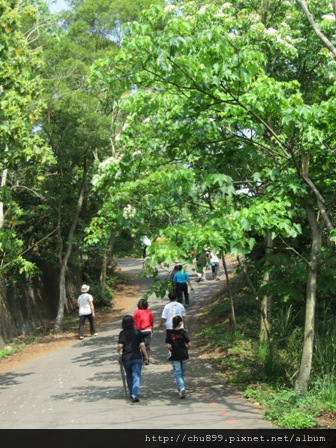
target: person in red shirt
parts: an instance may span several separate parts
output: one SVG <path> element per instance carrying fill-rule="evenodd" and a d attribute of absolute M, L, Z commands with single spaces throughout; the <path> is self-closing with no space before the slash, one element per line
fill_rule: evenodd
<path fill-rule="evenodd" d="M 150 352 L 150 346 L 151 338 L 153 334 L 154 330 L 154 317 L 152 311 L 148 307 L 148 302 L 144 299 L 140 299 L 137 305 L 138 309 L 133 313 L 133 317 L 137 330 L 141 331 L 145 344 L 148 357 L 148 362 L 145 361 L 146 366 L 149 362 Z"/>

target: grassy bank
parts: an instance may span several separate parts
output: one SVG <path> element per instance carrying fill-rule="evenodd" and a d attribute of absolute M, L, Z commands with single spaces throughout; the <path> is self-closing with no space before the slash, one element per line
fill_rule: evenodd
<path fill-rule="evenodd" d="M 303 396 L 297 396 L 294 391 L 294 385 L 300 362 L 300 353 L 302 345 L 303 329 L 297 326 L 290 305 L 273 311 L 272 326 L 273 341 L 271 350 L 259 343 L 259 304 L 239 277 L 234 277 L 231 283 L 236 319 L 236 328 L 233 332 L 230 301 L 225 291 L 214 298 L 198 320 L 199 326 L 196 340 L 201 351 L 221 374 L 225 384 L 233 386 L 241 392 L 244 397 L 263 408 L 265 418 L 271 421 L 277 427 L 285 429 L 302 429 L 328 427 L 336 429 L 336 393 L 335 360 L 336 333 L 331 321 L 320 326 L 317 332 L 311 382 L 308 392 Z"/>

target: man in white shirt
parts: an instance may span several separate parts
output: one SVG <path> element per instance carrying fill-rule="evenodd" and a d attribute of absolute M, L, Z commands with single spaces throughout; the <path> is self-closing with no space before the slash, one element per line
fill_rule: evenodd
<path fill-rule="evenodd" d="M 147 255 L 147 249 L 151 244 L 151 242 L 149 238 L 145 235 L 143 238 L 142 242 L 143 244 L 143 260 L 145 260 Z"/>
<path fill-rule="evenodd" d="M 84 340 L 84 328 L 85 320 L 88 319 L 90 323 L 90 330 L 91 336 L 95 336 L 98 334 L 95 330 L 94 319 L 95 313 L 92 294 L 88 294 L 89 289 L 90 289 L 88 285 L 82 285 L 81 290 L 82 294 L 78 297 L 79 319 L 80 319 L 79 326 L 79 339 Z"/>
<path fill-rule="evenodd" d="M 159 325 L 160 328 L 164 323 L 166 327 L 166 332 L 173 330 L 173 325 L 172 320 L 174 316 L 182 316 L 182 324 L 181 328 L 188 332 L 187 325 L 187 320 L 185 306 L 184 308 L 183 304 L 177 301 L 177 296 L 173 293 L 168 293 L 168 297 L 170 301 L 169 303 L 165 305 L 164 309 L 163 309 Z"/>

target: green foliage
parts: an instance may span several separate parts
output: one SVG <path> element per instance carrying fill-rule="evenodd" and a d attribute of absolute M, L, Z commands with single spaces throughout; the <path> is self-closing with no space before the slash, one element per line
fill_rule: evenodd
<path fill-rule="evenodd" d="M 105 288 L 104 290 L 97 284 L 93 284 L 92 292 L 94 295 L 95 299 L 95 303 L 97 307 L 110 306 L 113 300 L 114 296 L 110 288 Z M 112 283 L 110 279 L 110 284 L 111 282 L 113 286 L 113 281 Z"/>
<path fill-rule="evenodd" d="M 297 396 L 292 389 L 287 389 L 280 386 L 272 386 L 264 384 L 253 385 L 248 387 L 242 396 L 260 404 L 266 409 L 265 413 L 265 417 L 271 420 L 277 426 L 284 429 L 305 429 L 312 428 L 317 426 L 316 418 L 324 412 L 329 411 L 334 412 L 335 408 L 330 401 L 326 400 L 323 396 L 323 385 L 327 385 L 329 381 L 314 384 L 314 387 L 303 397 Z M 335 393 L 335 384 L 333 384 L 333 393 Z M 326 389 L 330 392 L 330 388 Z"/>
<path fill-rule="evenodd" d="M 308 396 L 304 398 L 299 397 L 291 390 L 284 389 L 278 392 L 271 393 L 267 401 L 267 406 L 268 408 L 265 413 L 265 417 L 273 421 L 278 427 L 285 429 L 305 429 L 312 428 L 317 426 L 317 422 L 312 415 L 318 402 L 314 396 Z"/>
<path fill-rule="evenodd" d="M 334 374 L 328 374 L 321 377 L 317 378 L 314 382 L 312 386 L 311 393 L 318 397 L 318 399 L 323 406 L 319 405 L 317 409 L 323 409 L 328 412 L 336 413 L 336 382 Z"/>
<path fill-rule="evenodd" d="M 320 347 L 316 344 L 314 359 L 314 378 L 307 393 L 300 396 L 294 392 L 294 379 L 297 375 L 303 334 L 302 327 L 298 325 L 297 315 L 301 304 L 291 303 L 284 303 L 276 310 L 273 322 L 275 327 L 272 336 L 272 351 L 268 344 L 260 344 L 258 340 L 257 308 L 240 278 L 236 276 L 231 282 L 231 289 L 235 299 L 235 306 L 237 330 L 233 335 L 228 324 L 228 315 L 230 311 L 230 300 L 224 295 L 216 298 L 203 316 L 204 325 L 200 331 L 201 338 L 198 339 L 208 353 L 215 353 L 212 362 L 223 373 L 226 383 L 230 383 L 243 390 L 244 397 L 260 404 L 265 410 L 265 417 L 273 422 L 275 426 L 285 429 L 304 429 L 316 427 L 318 417 L 325 412 L 335 412 L 334 400 L 336 391 L 334 369 L 325 374 L 326 370 L 321 370 L 321 365 L 325 368 L 334 366 L 331 360 L 332 346 L 323 350 L 323 342 L 330 343 L 333 339 L 329 337 L 333 329 L 333 318 L 327 308 L 320 314 L 325 316 L 325 320 L 318 318 L 321 324 L 318 328 Z"/>
<path fill-rule="evenodd" d="M 24 350 L 27 346 L 27 345 L 34 344 L 38 344 L 39 342 L 38 338 L 37 338 L 33 335 L 29 335 L 27 336 L 23 336 L 19 339 L 15 339 L 6 347 L 0 349 L 0 360 L 16 353 Z"/>
<path fill-rule="evenodd" d="M 1 143 L 0 154 L 1 185 L 0 192 L 1 213 L 0 218 L 1 245 L 0 249 L 1 269 L 1 275 L 5 275 L 9 270 L 16 275 L 24 274 L 28 277 L 34 273 L 34 264 L 27 259 L 32 246 L 26 245 L 26 241 L 29 225 L 26 221 L 24 211 L 30 207 L 20 199 L 23 191 L 30 192 L 31 197 L 41 195 L 40 181 L 44 168 L 49 166 L 53 163 L 54 159 L 49 148 L 40 136 L 39 129 L 39 120 L 44 107 L 44 101 L 41 94 L 42 82 L 38 72 L 43 64 L 40 49 L 32 50 L 32 45 L 29 39 L 34 40 L 35 36 L 34 30 L 40 13 L 37 6 L 28 2 L 17 2 L 1 1 L 0 52 L 0 138 Z M 29 24 L 31 29 L 27 30 Z"/>
<path fill-rule="evenodd" d="M 14 353 L 15 353 L 14 349 L 10 347 L 6 347 L 2 349 L 0 349 L 0 359 L 6 358 L 7 357 L 13 354 Z"/>
<path fill-rule="evenodd" d="M 335 357 L 336 349 L 336 320 L 335 315 L 329 305 L 325 305 L 319 309 L 316 324 L 316 333 L 314 351 L 314 373 L 319 377 L 335 377 L 336 371 Z"/>

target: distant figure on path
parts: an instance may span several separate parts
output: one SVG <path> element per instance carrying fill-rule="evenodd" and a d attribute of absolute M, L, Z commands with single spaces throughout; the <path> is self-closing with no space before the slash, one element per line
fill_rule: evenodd
<path fill-rule="evenodd" d="M 96 333 L 95 328 L 94 321 L 95 313 L 92 294 L 88 294 L 90 287 L 84 284 L 81 288 L 82 294 L 79 296 L 77 301 L 79 310 L 79 339 L 82 340 L 84 339 L 84 328 L 85 320 L 88 319 L 90 324 L 90 332 L 91 336 L 95 336 L 99 333 Z"/>
<path fill-rule="evenodd" d="M 196 264 L 197 278 L 197 282 L 200 282 L 204 280 L 204 271 L 206 267 L 207 261 L 207 259 L 205 251 L 201 252 L 196 256 Z"/>
<path fill-rule="evenodd" d="M 179 265 L 177 264 L 175 264 L 173 269 L 169 274 L 169 280 L 170 280 L 173 292 L 176 294 L 176 287 L 174 282 L 173 279 L 178 270 Z"/>
<path fill-rule="evenodd" d="M 214 280 L 220 281 L 219 274 L 219 262 L 218 253 L 214 253 L 212 251 L 210 254 L 210 260 L 212 272 L 213 281 Z"/>
<path fill-rule="evenodd" d="M 143 243 L 143 261 L 145 261 L 147 254 L 147 249 L 151 244 L 151 243 L 150 239 L 146 236 L 144 236 L 142 241 Z"/>
<path fill-rule="evenodd" d="M 181 399 L 185 398 L 185 376 L 187 364 L 187 359 L 189 358 L 188 349 L 191 345 L 190 341 L 186 332 L 181 328 L 183 323 L 182 321 L 182 317 L 178 315 L 179 316 L 174 316 L 172 322 L 173 326 L 173 330 L 167 333 L 165 343 L 166 341 L 166 346 L 171 353 L 170 359 L 173 364 L 173 370 L 179 394 Z"/>
<path fill-rule="evenodd" d="M 148 365 L 150 358 L 150 346 L 151 338 L 154 332 L 154 316 L 152 312 L 148 307 L 149 306 L 148 301 L 144 299 L 140 299 L 137 305 L 138 309 L 133 313 L 133 317 L 135 324 L 137 330 L 141 331 L 144 341 L 148 357 L 148 361 L 144 363 Z"/>
<path fill-rule="evenodd" d="M 183 303 L 183 296 L 184 294 L 185 302 L 185 306 L 189 306 L 189 297 L 188 284 L 189 286 L 191 291 L 193 291 L 193 289 L 190 282 L 190 278 L 187 272 L 183 272 L 182 269 L 182 265 L 178 265 L 177 271 L 173 278 L 173 281 L 175 285 L 175 289 L 179 303 Z"/>
<path fill-rule="evenodd" d="M 117 351 L 121 356 L 121 361 L 126 372 L 127 383 L 130 394 L 130 398 L 132 402 L 139 402 L 139 396 L 141 381 L 141 373 L 143 364 L 143 360 L 148 363 L 148 357 L 142 333 L 135 328 L 135 323 L 133 317 L 130 315 L 126 315 L 122 320 L 122 330 L 119 334 L 118 340 Z"/>

